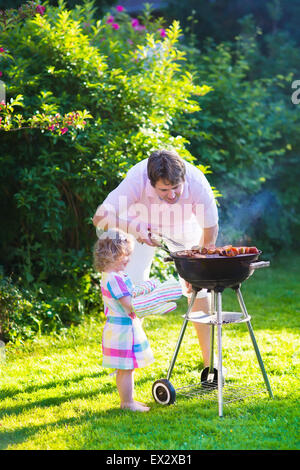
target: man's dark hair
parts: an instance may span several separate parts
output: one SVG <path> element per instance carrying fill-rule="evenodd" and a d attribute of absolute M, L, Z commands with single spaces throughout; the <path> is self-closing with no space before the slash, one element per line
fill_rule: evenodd
<path fill-rule="evenodd" d="M 173 185 L 177 185 L 185 180 L 185 175 L 186 171 L 185 167 L 184 162 L 180 156 L 174 151 L 162 150 L 157 150 L 152 153 L 149 158 L 147 167 L 148 177 L 152 186 L 155 187 L 158 180 L 162 179 Z"/>

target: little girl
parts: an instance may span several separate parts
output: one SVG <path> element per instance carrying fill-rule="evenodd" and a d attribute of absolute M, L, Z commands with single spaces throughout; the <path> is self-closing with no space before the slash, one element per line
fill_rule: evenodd
<path fill-rule="evenodd" d="M 96 270 L 102 272 L 101 288 L 107 320 L 103 330 L 102 342 L 103 358 L 103 366 L 116 369 L 116 382 L 122 409 L 145 412 L 151 409 L 144 404 L 133 399 L 134 385 L 133 374 L 135 368 L 143 367 L 153 362 L 153 354 L 137 313 L 140 317 L 155 313 L 164 313 L 176 309 L 176 303 L 168 300 L 177 300 L 181 295 L 179 284 L 164 287 L 152 281 L 145 282 L 135 290 L 131 281 L 124 271 L 129 261 L 129 257 L 133 250 L 133 237 L 117 229 L 111 229 L 100 236 L 94 247 L 94 266 Z M 134 303 L 134 298 L 139 299 L 135 310 Z M 158 286 L 158 295 L 153 294 Z M 150 304 L 147 311 L 147 303 Z"/>

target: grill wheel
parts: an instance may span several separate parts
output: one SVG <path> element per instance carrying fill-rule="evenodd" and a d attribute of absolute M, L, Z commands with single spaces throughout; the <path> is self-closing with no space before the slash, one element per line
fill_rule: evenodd
<path fill-rule="evenodd" d="M 176 392 L 172 384 L 166 379 L 162 379 L 155 381 L 152 387 L 152 394 L 156 402 L 163 405 L 169 405 L 174 403 L 176 398 Z"/>
<path fill-rule="evenodd" d="M 202 370 L 201 377 L 201 383 L 202 387 L 211 389 L 219 387 L 218 386 L 218 370 L 214 367 L 210 373 L 210 367 L 207 367 Z"/>

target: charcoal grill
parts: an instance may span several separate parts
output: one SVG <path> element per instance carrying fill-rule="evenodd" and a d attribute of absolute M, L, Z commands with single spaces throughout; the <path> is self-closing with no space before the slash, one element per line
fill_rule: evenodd
<path fill-rule="evenodd" d="M 180 276 L 192 285 L 192 295 L 186 312 L 166 378 L 156 380 L 152 387 L 152 393 L 155 401 L 163 405 L 169 405 L 174 403 L 176 399 L 176 394 L 191 387 L 182 387 L 176 390 L 170 381 L 171 376 L 187 325 L 188 321 L 210 324 L 211 336 L 210 345 L 210 365 L 202 370 L 200 383 L 191 386 L 197 392 L 205 393 L 217 389 L 219 417 L 223 417 L 223 390 L 224 384 L 222 358 L 222 327 L 226 324 L 246 323 L 268 394 L 273 399 L 273 394 L 260 352 L 257 344 L 251 322 L 251 318 L 247 311 L 241 291 L 241 284 L 252 275 L 255 269 L 269 267 L 270 261 L 258 261 L 261 251 L 254 254 L 243 254 L 232 257 L 221 256 L 216 254 L 196 258 L 183 256 L 178 252 L 171 252 L 162 245 L 169 255 L 164 261 L 173 261 Z M 204 288 L 211 292 L 211 299 L 210 314 L 206 315 L 202 312 L 191 312 L 198 292 Z M 227 287 L 235 290 L 241 310 L 240 312 L 223 312 L 222 307 L 222 293 Z M 214 364 L 214 341 L 215 327 L 217 327 L 217 348 L 218 354 L 217 369 Z"/>

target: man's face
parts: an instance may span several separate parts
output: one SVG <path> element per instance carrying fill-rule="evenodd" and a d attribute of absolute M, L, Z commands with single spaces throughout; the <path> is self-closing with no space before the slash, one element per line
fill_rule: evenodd
<path fill-rule="evenodd" d="M 159 197 L 161 199 L 170 204 L 172 204 L 176 203 L 179 199 L 183 191 L 184 181 L 183 181 L 176 185 L 172 185 L 171 183 L 166 180 L 159 179 L 156 183 L 155 187 L 154 188 L 156 193 Z"/>

